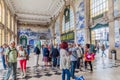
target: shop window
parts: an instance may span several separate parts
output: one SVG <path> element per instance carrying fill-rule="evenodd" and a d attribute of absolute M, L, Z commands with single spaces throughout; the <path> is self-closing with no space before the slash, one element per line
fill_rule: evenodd
<path fill-rule="evenodd" d="M 108 11 L 108 0 L 90 0 L 90 14 L 91 18 L 99 15 L 107 11 Z"/>

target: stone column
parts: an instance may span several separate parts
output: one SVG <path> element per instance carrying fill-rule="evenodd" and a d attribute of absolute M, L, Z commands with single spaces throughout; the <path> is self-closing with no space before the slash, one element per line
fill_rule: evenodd
<path fill-rule="evenodd" d="M 7 16 L 5 16 L 5 23 L 4 28 L 5 26 L 4 30 L 5 30 L 4 40 L 5 38 L 5 43 L 7 43 Z M 7 8 L 5 4 L 5 15 L 7 15 Z"/>
<path fill-rule="evenodd" d="M 114 46 L 115 42 L 115 40 L 114 37 L 115 39 L 114 34 L 114 14 L 113 16 L 114 10 L 114 9 L 113 5 L 114 7 L 113 2 L 114 4 L 113 0 L 108 0 L 109 11 L 108 11 L 109 25 L 109 58 L 112 58 L 111 51 L 111 50 L 115 48 Z"/>
<path fill-rule="evenodd" d="M 116 5 L 118 8 L 118 18 L 117 18 L 119 25 L 120 25 L 120 8 L 118 7 L 120 7 L 119 3 L 120 5 L 120 0 L 118 0 L 118 4 Z M 120 59 L 120 47 L 118 48 L 116 48 L 117 54 L 117 59 Z M 119 27 L 119 33 L 120 33 L 120 26 Z M 120 34 L 119 34 L 119 38 L 120 38 Z M 118 40 L 120 41 L 120 39 Z"/>
<path fill-rule="evenodd" d="M 14 38 L 16 43 L 18 43 L 18 39 L 17 41 L 18 37 L 17 33 L 18 31 L 18 25 L 16 17 L 17 18 L 15 15 L 14 27 L 14 34 L 15 34 Z"/>
<path fill-rule="evenodd" d="M 89 31 L 90 25 L 90 7 L 89 9 L 90 5 L 90 0 L 84 0 L 84 4 L 85 12 L 84 10 L 85 16 L 85 43 L 90 43 L 90 29 Z"/>

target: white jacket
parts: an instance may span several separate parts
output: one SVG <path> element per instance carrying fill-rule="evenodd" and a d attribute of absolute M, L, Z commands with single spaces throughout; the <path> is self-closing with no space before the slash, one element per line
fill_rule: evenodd
<path fill-rule="evenodd" d="M 62 49 L 60 49 L 60 69 L 69 69 L 70 67 L 70 56 L 68 56 L 68 52 L 66 50 Z"/>

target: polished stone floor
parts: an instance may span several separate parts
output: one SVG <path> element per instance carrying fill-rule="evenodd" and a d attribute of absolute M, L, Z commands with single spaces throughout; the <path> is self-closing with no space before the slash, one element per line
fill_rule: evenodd
<path fill-rule="evenodd" d="M 117 59 L 116 64 L 114 64 L 114 60 L 111 60 L 106 57 L 101 57 L 101 56 L 100 52 L 99 55 L 97 52 L 96 59 L 93 63 L 94 69 L 94 70 L 91 74 L 91 72 L 88 71 L 90 70 L 85 71 L 81 71 L 77 70 L 76 71 L 75 75 L 78 76 L 79 76 L 83 75 L 85 79 L 86 80 L 120 80 L 120 61 L 118 60 Z M 40 62 L 39 60 L 40 65 L 37 69 L 37 71 L 35 71 L 34 66 L 34 55 L 31 54 L 30 59 L 27 64 L 27 77 L 24 79 L 21 78 L 19 69 L 18 69 L 17 76 L 18 79 L 16 80 L 61 80 L 61 70 L 57 69 L 52 70 L 51 68 L 47 68 L 47 70 L 44 70 L 42 67 L 42 59 L 40 56 Z M 0 80 L 2 80 L 2 78 L 3 78 L 6 71 L 2 70 L 1 69 L 0 76 Z M 82 68 L 83 70 L 85 69 L 83 68 Z M 1 67 L 1 62 L 0 65 Z M 19 68 L 19 64 L 18 67 Z"/>

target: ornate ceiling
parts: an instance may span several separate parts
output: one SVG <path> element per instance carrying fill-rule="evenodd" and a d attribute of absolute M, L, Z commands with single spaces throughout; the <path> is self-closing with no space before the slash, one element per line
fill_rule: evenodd
<path fill-rule="evenodd" d="M 51 20 L 52 17 L 57 15 L 60 11 L 62 7 L 64 4 L 64 0 L 5 0 L 8 6 L 12 11 L 14 13 L 18 16 L 18 20 L 21 22 L 35 23 L 38 24 L 48 24 Z"/>

